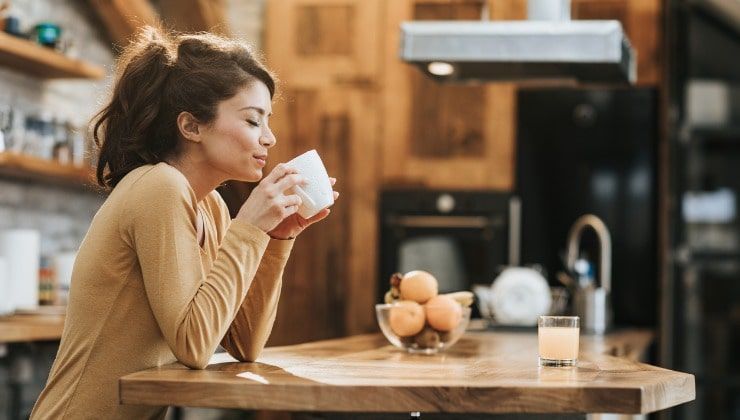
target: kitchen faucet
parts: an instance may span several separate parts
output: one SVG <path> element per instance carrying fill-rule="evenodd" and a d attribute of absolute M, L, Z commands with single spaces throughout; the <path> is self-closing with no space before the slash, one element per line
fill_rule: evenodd
<path fill-rule="evenodd" d="M 598 269 L 600 277 L 599 287 L 586 287 L 576 288 L 574 292 L 574 308 L 576 315 L 581 316 L 581 326 L 588 332 L 603 334 L 610 326 L 612 317 L 610 297 L 611 283 L 611 238 L 608 228 L 601 219 L 594 215 L 589 214 L 579 217 L 569 231 L 567 245 L 566 268 L 573 273 L 578 256 L 582 233 L 586 227 L 591 227 L 597 235 L 599 243 L 600 264 Z"/>
<path fill-rule="evenodd" d="M 600 263 L 599 267 L 600 279 L 600 286 L 608 290 L 611 290 L 611 237 L 608 229 L 602 220 L 596 216 L 591 214 L 587 214 L 576 220 L 569 233 L 567 243 L 567 257 L 566 259 L 567 269 L 572 272 L 578 257 L 578 253 L 580 246 L 580 241 L 583 230 L 587 227 L 591 227 L 598 237 L 600 248 Z"/>

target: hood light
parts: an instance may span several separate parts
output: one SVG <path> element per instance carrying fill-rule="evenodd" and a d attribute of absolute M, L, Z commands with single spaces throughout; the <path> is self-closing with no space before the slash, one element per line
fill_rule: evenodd
<path fill-rule="evenodd" d="M 454 67 L 452 64 L 445 62 L 430 62 L 427 67 L 429 73 L 436 76 L 451 76 L 454 72 Z"/>

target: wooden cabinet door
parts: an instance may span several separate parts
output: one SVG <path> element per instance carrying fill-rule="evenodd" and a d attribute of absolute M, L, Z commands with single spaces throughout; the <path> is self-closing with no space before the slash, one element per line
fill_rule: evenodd
<path fill-rule="evenodd" d="M 274 131 L 279 135 L 277 148 L 285 158 L 280 161 L 314 148 L 319 151 L 330 175 L 339 179 L 336 188 L 341 194 L 327 219 L 307 229 L 297 240 L 285 274 L 279 310 L 271 345 L 292 343 L 374 330 L 375 326 L 373 307 L 375 298 L 376 248 L 377 146 L 375 140 L 375 94 L 362 89 L 329 89 L 289 88 L 285 93 L 290 100 L 280 102 L 274 109 L 276 126 Z"/>
<path fill-rule="evenodd" d="M 486 1 L 395 0 L 387 2 L 383 78 L 382 129 L 383 147 L 382 175 L 384 184 L 411 183 L 434 188 L 491 189 L 509 190 L 513 185 L 513 168 L 515 132 L 515 86 L 504 83 L 471 85 L 457 84 L 440 84 L 425 76 L 418 69 L 398 59 L 399 25 L 404 20 L 479 20 L 482 14 L 488 13 L 492 19 L 520 19 L 526 16 L 526 0 Z"/>
<path fill-rule="evenodd" d="M 342 335 L 377 330 L 374 315 L 377 232 L 376 209 L 379 155 L 377 122 L 378 110 L 377 78 L 381 44 L 377 40 L 382 1 L 378 0 L 274 0 L 268 2 L 266 29 L 266 59 L 281 80 L 281 92 L 273 106 L 272 127 L 278 141 L 271 153 L 271 163 L 286 161 L 307 150 L 317 149 L 331 176 L 338 178 L 336 188 L 341 194 L 328 219 L 310 228 L 298 238 L 285 274 L 281 300 L 270 345 L 294 343 Z"/>
<path fill-rule="evenodd" d="M 378 45 L 382 0 L 273 0 L 268 3 L 266 30 L 266 49 L 270 55 L 270 64 L 278 73 L 281 79 L 292 86 L 330 86 L 337 83 L 366 85 L 372 83 L 378 72 L 379 62 Z"/>

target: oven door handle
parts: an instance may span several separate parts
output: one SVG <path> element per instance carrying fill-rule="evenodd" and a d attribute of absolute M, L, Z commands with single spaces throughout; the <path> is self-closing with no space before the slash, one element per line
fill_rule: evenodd
<path fill-rule="evenodd" d="M 386 219 L 387 224 L 397 227 L 412 228 L 474 228 L 485 229 L 492 225 L 488 217 L 480 216 L 391 216 Z"/>

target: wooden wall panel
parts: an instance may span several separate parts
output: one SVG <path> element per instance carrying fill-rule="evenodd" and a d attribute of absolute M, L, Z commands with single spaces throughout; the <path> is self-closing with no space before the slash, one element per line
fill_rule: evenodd
<path fill-rule="evenodd" d="M 283 293 L 276 323 L 276 330 L 271 345 L 299 342 L 336 336 L 343 330 L 343 315 L 344 309 L 341 299 L 342 279 L 347 277 L 348 256 L 345 247 L 350 231 L 348 220 L 348 203 L 352 194 L 346 193 L 332 208 L 331 217 L 303 233 L 296 242 L 293 255 L 285 273 Z M 319 151 L 330 175 L 343 180 L 348 176 L 345 163 L 349 158 L 349 117 L 344 111 L 334 115 L 323 112 L 322 102 L 325 98 L 322 92 L 314 90 L 301 90 L 288 93 L 293 98 L 287 118 L 292 128 L 291 142 L 282 141 L 282 152 L 292 156 L 314 148 Z"/>
<path fill-rule="evenodd" d="M 274 331 L 269 344 L 276 345 L 300 342 L 373 330 L 375 326 L 373 307 L 374 293 L 377 195 L 377 148 L 375 124 L 375 94 L 358 89 L 309 89 L 301 88 L 284 92 L 285 99 L 275 105 L 273 129 L 279 136 L 272 158 L 273 164 L 314 148 L 320 153 L 330 175 L 339 179 L 336 188 L 341 193 L 328 219 L 310 228 L 299 237 L 284 277 L 284 286 Z"/>
<path fill-rule="evenodd" d="M 299 7 L 296 13 L 297 17 L 296 24 L 297 28 L 295 42 L 297 53 L 303 56 L 331 55 L 340 56 L 350 56 L 353 51 L 353 47 L 355 32 L 355 8 L 349 5 L 329 5 L 325 6 L 311 5 L 305 5 Z"/>
<path fill-rule="evenodd" d="M 432 0 L 405 0 L 388 2 L 386 7 L 384 67 L 382 76 L 383 152 L 382 172 L 384 184 L 404 183 L 425 185 L 431 188 L 488 189 L 509 190 L 513 185 L 513 149 L 515 137 L 515 89 L 513 84 L 484 84 L 476 86 L 448 85 L 440 86 L 424 79 L 419 70 L 398 59 L 399 26 L 402 21 L 420 18 L 457 18 L 476 19 L 484 2 L 476 1 L 443 2 Z M 485 3 L 491 19 L 520 19 L 526 16 L 526 0 L 512 0 L 507 2 L 491 1 Z"/>
<path fill-rule="evenodd" d="M 379 40 L 380 35 L 377 29 L 380 25 L 382 1 L 378 0 L 295 0 L 276 1 L 268 2 L 265 47 L 270 57 L 270 64 L 285 82 L 294 87 L 303 86 L 314 88 L 320 86 L 332 87 L 337 83 L 372 83 L 378 72 L 379 58 L 375 45 Z"/>
<path fill-rule="evenodd" d="M 148 0 L 88 0 L 92 7 L 100 17 L 107 29 L 114 43 L 124 47 L 128 43 L 139 28 L 145 25 L 159 25 L 159 18 L 157 12 Z"/>
<path fill-rule="evenodd" d="M 482 113 L 485 102 L 485 91 L 479 87 L 461 85 L 441 84 L 417 71 L 411 74 L 412 94 L 414 101 L 411 112 L 410 154 L 425 158 L 441 158 L 465 156 L 472 157 L 483 155 L 485 150 L 483 131 L 484 122 Z M 482 2 L 462 3 L 456 6 L 450 3 L 417 3 L 414 8 L 414 20 L 478 20 L 483 12 Z"/>
<path fill-rule="evenodd" d="M 268 3 L 265 41 L 268 64 L 276 70 L 281 81 L 282 93 L 273 106 L 272 126 L 279 142 L 271 153 L 272 164 L 286 160 L 315 147 L 324 161 L 331 176 L 338 178 L 336 188 L 341 194 L 328 219 L 311 228 L 299 238 L 287 269 L 278 316 L 270 345 L 293 343 L 322 338 L 377 330 L 374 316 L 377 230 L 376 212 L 379 177 L 378 83 L 377 78 L 381 52 L 377 39 L 383 1 L 378 0 L 275 0 Z"/>
<path fill-rule="evenodd" d="M 227 36 L 231 33 L 227 18 L 227 13 L 228 7 L 227 0 L 159 0 L 159 5 L 162 11 L 164 21 L 167 26 L 181 32 L 193 32 L 208 31 Z"/>

